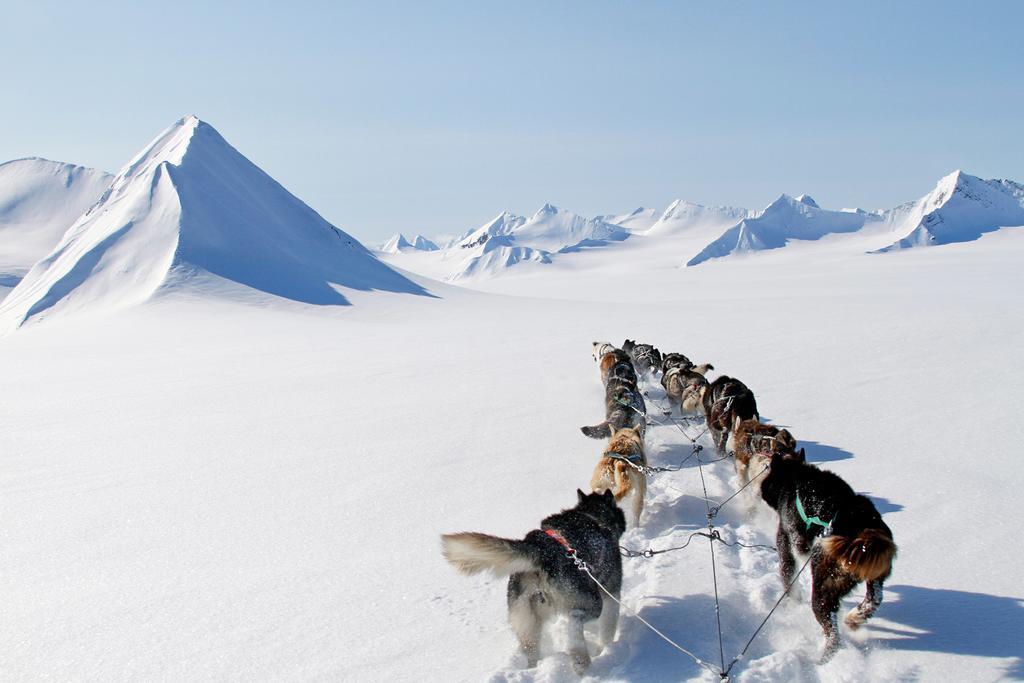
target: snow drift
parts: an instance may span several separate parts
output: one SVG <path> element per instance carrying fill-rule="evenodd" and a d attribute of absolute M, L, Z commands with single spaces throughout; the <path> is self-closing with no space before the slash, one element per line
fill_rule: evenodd
<path fill-rule="evenodd" d="M 1024 186 L 1009 180 L 984 180 L 958 170 L 941 179 L 930 193 L 919 200 L 898 207 L 886 213 L 886 219 L 897 233 L 905 235 L 879 251 L 883 252 L 906 248 L 972 241 L 984 234 L 998 228 L 1024 225 Z"/>
<path fill-rule="evenodd" d="M 0 286 L 14 286 L 34 264 L 54 247 L 78 216 L 96 202 L 111 183 L 113 176 L 105 172 L 80 166 L 37 158 L 27 158 L 0 164 Z"/>
<path fill-rule="evenodd" d="M 421 288 L 377 260 L 363 245 L 334 227 L 228 144 L 211 126 L 190 115 L 168 128 L 121 170 L 99 201 L 73 224 L 56 248 L 36 265 L 0 306 L 0 332 L 13 329 L 31 320 L 74 311 L 114 309 L 141 303 L 161 290 L 211 283 L 219 290 L 238 286 L 309 304 L 348 304 L 339 288 L 424 293 Z"/>

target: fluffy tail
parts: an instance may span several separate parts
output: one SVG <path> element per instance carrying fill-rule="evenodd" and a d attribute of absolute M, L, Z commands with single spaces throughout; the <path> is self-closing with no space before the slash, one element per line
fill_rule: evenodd
<path fill-rule="evenodd" d="M 580 427 L 581 432 L 588 437 L 596 439 L 606 439 L 612 437 L 612 430 L 608 422 L 606 421 L 597 425 Z"/>
<path fill-rule="evenodd" d="M 692 371 L 697 373 L 701 375 L 705 375 L 709 371 L 714 370 L 714 366 L 709 363 L 705 363 L 698 366 L 691 368 Z"/>
<path fill-rule="evenodd" d="M 498 576 L 505 576 L 519 572 L 534 571 L 539 568 L 522 541 L 506 539 L 475 532 L 463 532 L 442 535 L 442 553 L 446 560 L 462 573 L 469 575 L 489 571 Z"/>
<path fill-rule="evenodd" d="M 824 553 L 834 560 L 849 573 L 861 581 L 871 581 L 888 574 L 891 570 L 892 561 L 896 554 L 897 548 L 892 538 L 879 529 L 865 529 L 856 538 L 832 535 L 821 540 Z"/>

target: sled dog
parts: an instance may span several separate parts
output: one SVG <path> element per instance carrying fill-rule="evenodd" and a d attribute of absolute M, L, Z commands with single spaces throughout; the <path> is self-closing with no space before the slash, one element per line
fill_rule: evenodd
<path fill-rule="evenodd" d="M 728 438 L 736 417 L 744 419 L 758 419 L 759 416 L 754 395 L 746 385 L 735 379 L 724 375 L 717 378 L 704 389 L 702 399 L 708 431 L 711 435 L 720 454 L 724 455 Z"/>
<path fill-rule="evenodd" d="M 797 442 L 788 430 L 765 424 L 753 419 L 743 419 L 736 415 L 730 439 L 735 460 L 735 465 L 740 485 L 745 486 L 749 481 L 751 468 L 757 473 L 762 472 L 769 464 L 772 456 L 776 454 L 787 454 L 805 459 L 804 450 L 796 451 Z"/>
<path fill-rule="evenodd" d="M 595 467 L 591 480 L 591 487 L 593 491 L 611 490 L 617 503 L 627 513 L 627 522 L 633 527 L 639 526 L 646 488 L 646 475 L 633 464 L 644 468 L 647 463 L 644 450 L 643 430 L 639 425 L 619 430 L 612 429 L 612 434 L 605 451 Z"/>
<path fill-rule="evenodd" d="M 627 340 L 623 342 L 622 350 L 629 354 L 637 370 L 642 373 L 653 373 L 661 369 L 662 361 L 662 356 L 659 350 L 651 344 L 638 343 L 634 340 Z"/>
<path fill-rule="evenodd" d="M 443 556 L 461 573 L 472 574 L 489 571 L 498 576 L 509 576 L 507 595 L 509 619 L 530 667 L 536 666 L 540 656 L 539 648 L 543 626 L 560 614 L 568 617 L 568 651 L 575 673 L 583 675 L 591 661 L 584 638 L 584 623 L 599 618 L 598 637 L 602 648 L 614 639 L 619 613 L 618 605 L 599 588 L 594 578 L 618 599 L 621 591 L 622 569 L 618 545 L 625 528 L 625 519 L 611 492 L 585 494 L 577 489 L 578 501 L 576 506 L 548 517 L 522 540 L 507 539 L 474 532 L 442 535 Z M 568 554 L 569 547 L 586 563 L 594 579 L 578 568 Z"/>
<path fill-rule="evenodd" d="M 646 428 L 646 403 L 635 382 L 622 381 L 611 378 L 608 382 L 605 394 L 606 420 L 600 424 L 581 427 L 582 433 L 591 438 L 599 439 L 610 438 L 614 431 L 627 428 L 636 428 L 642 434 Z"/>
<path fill-rule="evenodd" d="M 890 574 L 897 550 L 892 533 L 869 498 L 855 494 L 848 484 L 835 474 L 805 463 L 800 455 L 776 454 L 772 456 L 768 474 L 761 484 L 761 496 L 779 515 L 777 543 L 783 585 L 789 586 L 797 569 L 793 550 L 805 556 L 809 553 L 812 576 L 812 610 L 826 637 L 821 662 L 829 660 L 839 647 L 837 615 L 841 600 L 860 582 L 866 582 L 866 594 L 862 601 L 845 616 L 845 624 L 855 630 L 876 612 L 883 600 L 883 584 Z"/>
<path fill-rule="evenodd" d="M 670 403 L 680 406 L 680 411 L 684 414 L 693 414 L 703 411 L 702 397 L 704 389 L 709 384 L 703 372 L 697 372 L 699 368 L 712 369 L 709 364 L 698 368 L 678 366 L 673 367 L 663 374 L 661 381 Z"/>

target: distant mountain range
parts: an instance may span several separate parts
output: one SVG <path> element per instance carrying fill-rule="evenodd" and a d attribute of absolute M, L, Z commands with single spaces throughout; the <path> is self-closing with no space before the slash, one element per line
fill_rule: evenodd
<path fill-rule="evenodd" d="M 309 304 L 346 304 L 345 289 L 426 293 L 387 263 L 437 279 L 460 281 L 488 278 L 577 258 L 579 253 L 642 240 L 677 258 L 679 268 L 732 259 L 796 244 L 840 246 L 850 251 L 876 253 L 970 241 L 1001 227 L 1024 226 L 1024 186 L 1009 180 L 985 180 L 957 171 L 945 177 L 924 197 L 886 211 L 822 209 L 811 197 L 783 195 L 762 210 L 706 206 L 677 199 L 661 212 L 644 207 L 622 214 L 585 217 L 547 203 L 529 217 L 506 211 L 442 244 L 422 236 L 395 235 L 375 253 L 330 224 L 227 143 L 211 126 L 190 115 L 168 128 L 115 175 L 69 164 L 33 158 L 0 164 L 0 298 L 0 333 L 34 320 L 70 312 L 115 309 L 145 301 L 160 292 L 198 286 L 221 293 L 241 288 Z"/>

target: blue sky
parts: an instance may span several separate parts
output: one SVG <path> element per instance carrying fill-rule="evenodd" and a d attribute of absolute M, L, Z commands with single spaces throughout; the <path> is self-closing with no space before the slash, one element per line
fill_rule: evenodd
<path fill-rule="evenodd" d="M 1024 105 L 1024 2 L 753 3 L 671 2 L 364 3 L 277 2 L 71 3 L 6 1 L 0 23 L 0 131 L 0 160 L 33 155 L 115 170 L 157 133 L 185 113 L 195 113 L 216 127 L 233 145 L 334 223 L 373 243 L 395 232 L 452 233 L 476 226 L 505 208 L 530 214 L 546 201 L 586 215 L 627 211 L 641 205 L 662 209 L 673 199 L 761 208 L 781 193 L 810 193 L 822 206 L 880 208 L 917 198 L 955 167 L 986 177 L 1024 178 L 1024 138 L 1019 131 Z"/>

